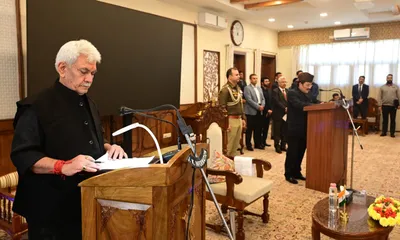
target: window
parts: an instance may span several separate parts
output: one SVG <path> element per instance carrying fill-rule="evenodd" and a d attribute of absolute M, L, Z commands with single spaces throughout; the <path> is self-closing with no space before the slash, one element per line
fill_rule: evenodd
<path fill-rule="evenodd" d="M 390 73 L 394 74 L 394 83 L 400 83 L 400 39 L 394 39 L 390 40 L 369 41 L 351 42 L 339 42 L 327 44 L 317 44 L 298 46 L 298 65 L 307 70 L 315 75 L 315 80 L 319 85 L 323 85 L 324 88 L 341 88 L 345 95 L 351 95 L 351 86 L 357 83 L 359 76 L 365 76 L 365 83 L 369 85 L 373 88 L 379 87 L 386 83 L 386 76 Z M 377 91 L 370 91 L 370 97 L 376 97 Z"/>
<path fill-rule="evenodd" d="M 379 86 L 384 85 L 386 82 L 386 76 L 390 73 L 389 70 L 389 64 L 378 64 L 374 66 L 373 73 L 373 79 L 374 85 L 378 87 Z"/>
<path fill-rule="evenodd" d="M 308 68 L 308 72 L 313 75 L 315 75 L 314 69 L 316 68 L 313 66 L 309 66 Z"/>
<path fill-rule="evenodd" d="M 333 81 L 339 86 L 343 86 L 349 83 L 350 69 L 349 65 L 340 65 L 336 67 L 335 66 L 333 77 L 334 78 Z"/>
<path fill-rule="evenodd" d="M 317 72 L 314 80 L 317 84 L 322 85 L 329 85 L 331 81 L 331 66 L 320 66 L 318 67 L 317 68 Z"/>

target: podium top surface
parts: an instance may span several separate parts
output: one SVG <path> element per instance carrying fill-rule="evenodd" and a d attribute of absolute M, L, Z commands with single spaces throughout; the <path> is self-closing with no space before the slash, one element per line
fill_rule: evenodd
<path fill-rule="evenodd" d="M 185 172 L 186 171 L 191 171 L 192 167 L 187 159 L 192 152 L 190 148 L 186 147 L 180 151 L 171 159 L 165 164 L 150 164 L 146 167 L 130 168 L 124 168 L 103 173 L 85 180 L 78 185 L 81 187 L 138 187 L 161 186 L 166 186 L 171 185 L 178 181 Z M 201 148 L 207 149 L 207 143 L 196 144 L 196 150 L 199 154 Z"/>
<path fill-rule="evenodd" d="M 304 111 L 315 111 L 328 110 L 332 110 L 340 108 L 342 108 L 343 102 L 341 101 L 334 101 L 336 102 L 331 102 L 318 104 L 314 104 L 309 106 L 304 107 Z M 353 106 L 353 101 L 351 100 L 347 100 L 346 103 L 347 104 L 350 106 Z"/>

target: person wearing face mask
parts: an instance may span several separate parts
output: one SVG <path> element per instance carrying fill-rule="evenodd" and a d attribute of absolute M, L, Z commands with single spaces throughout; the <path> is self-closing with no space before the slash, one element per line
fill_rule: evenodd
<path fill-rule="evenodd" d="M 287 142 L 288 146 L 285 163 L 285 179 L 292 184 L 297 184 L 299 180 L 307 180 L 301 173 L 301 164 L 306 149 L 307 135 L 307 112 L 303 111 L 304 107 L 312 104 L 312 100 L 308 96 L 311 89 L 314 76 L 304 71 L 299 77 L 299 81 L 298 88 L 290 89 L 287 95 L 288 102 L 287 107 L 287 122 L 288 126 L 287 137 Z"/>
<path fill-rule="evenodd" d="M 91 176 L 88 172 L 93 173 L 98 171 L 100 167 L 93 161 L 108 152 L 110 158 L 119 159 L 127 156 L 123 149 L 116 145 L 111 145 L 104 140 L 100 116 L 94 103 L 86 94 L 91 86 L 97 69 L 96 64 L 101 62 L 101 56 L 98 50 L 87 40 L 79 40 L 65 43 L 60 49 L 56 57 L 55 66 L 59 76 L 53 86 L 36 95 L 29 97 L 17 102 L 18 109 L 14 119 L 14 136 L 12 144 L 11 159 L 18 171 L 19 179 L 13 210 L 26 218 L 29 226 L 28 233 L 28 239 L 33 240 L 51 239 L 58 240 L 78 240 L 82 238 L 81 223 L 81 199 L 79 183 Z"/>
<path fill-rule="evenodd" d="M 382 111 L 382 117 L 383 121 L 382 126 L 382 132 L 380 136 L 386 136 L 388 128 L 388 119 L 390 115 L 390 136 L 394 138 L 395 137 L 396 121 L 396 113 L 397 109 L 400 109 L 399 103 L 400 95 L 400 91 L 398 86 L 393 83 L 393 75 L 388 73 L 387 78 L 387 82 L 385 85 L 381 86 L 378 92 L 378 102 L 379 110 Z"/>

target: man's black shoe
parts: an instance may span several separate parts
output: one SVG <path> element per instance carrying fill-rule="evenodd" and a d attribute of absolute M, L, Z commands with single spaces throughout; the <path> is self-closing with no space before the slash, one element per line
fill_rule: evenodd
<path fill-rule="evenodd" d="M 287 149 L 285 148 L 281 148 L 281 151 L 287 151 Z"/>
<path fill-rule="evenodd" d="M 298 181 L 295 179 L 291 177 L 287 178 L 286 177 L 286 181 L 287 181 L 293 184 L 298 184 Z"/>
<path fill-rule="evenodd" d="M 300 180 L 307 180 L 305 179 L 307 178 L 302 175 L 298 175 L 300 176 L 296 176 L 295 179 Z"/>
<path fill-rule="evenodd" d="M 272 145 L 270 144 L 265 143 L 264 146 L 269 147 Z"/>
<path fill-rule="evenodd" d="M 278 148 L 276 146 L 275 151 L 280 154 L 283 152 Z"/>
<path fill-rule="evenodd" d="M 393 134 L 389 135 L 393 138 L 395 138 L 395 135 Z"/>
<path fill-rule="evenodd" d="M 247 147 L 245 148 L 249 151 L 254 151 L 253 147 L 249 146 L 251 147 Z"/>
<path fill-rule="evenodd" d="M 257 146 L 254 148 L 264 150 L 265 148 L 265 147 L 261 145 L 262 146 Z"/>
<path fill-rule="evenodd" d="M 381 133 L 380 137 L 381 136 L 386 136 L 386 133 Z"/>

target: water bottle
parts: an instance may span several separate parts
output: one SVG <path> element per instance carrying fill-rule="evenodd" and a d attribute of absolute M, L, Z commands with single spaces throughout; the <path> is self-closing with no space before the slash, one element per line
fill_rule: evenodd
<path fill-rule="evenodd" d="M 336 212 L 337 210 L 337 203 L 338 205 L 337 198 L 337 188 L 335 183 L 331 183 L 330 185 L 329 192 L 329 211 L 332 212 Z"/>

